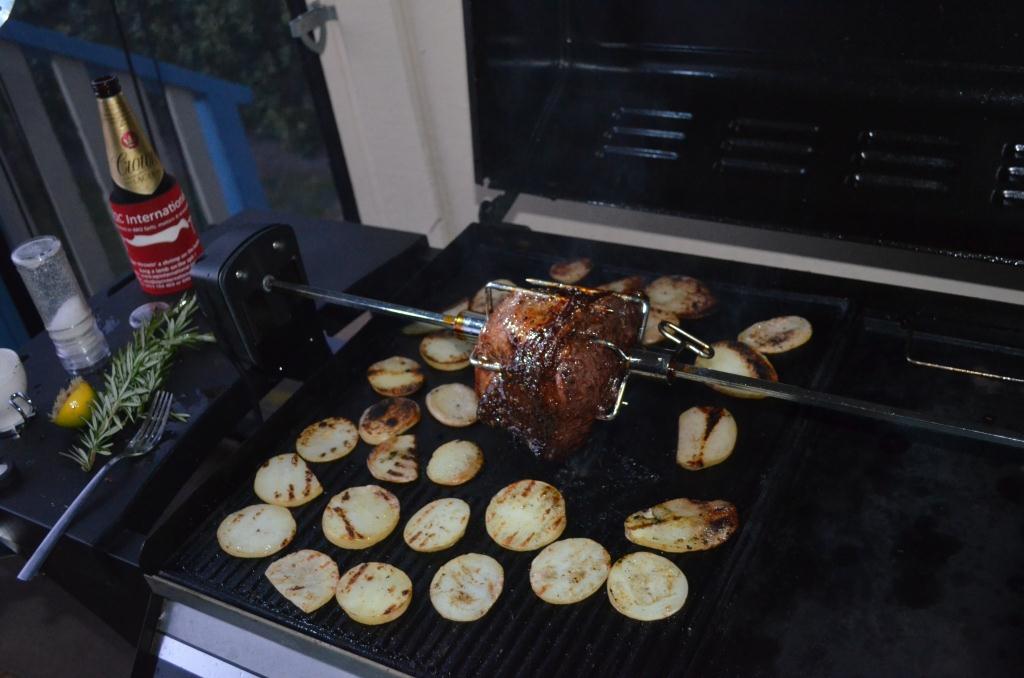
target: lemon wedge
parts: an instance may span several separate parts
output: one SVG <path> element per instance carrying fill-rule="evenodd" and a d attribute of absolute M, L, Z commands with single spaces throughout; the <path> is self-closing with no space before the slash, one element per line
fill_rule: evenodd
<path fill-rule="evenodd" d="M 51 421 L 59 426 L 67 428 L 77 428 L 82 426 L 88 421 L 95 396 L 95 392 L 89 383 L 77 376 L 63 389 L 57 394 L 51 414 Z"/>

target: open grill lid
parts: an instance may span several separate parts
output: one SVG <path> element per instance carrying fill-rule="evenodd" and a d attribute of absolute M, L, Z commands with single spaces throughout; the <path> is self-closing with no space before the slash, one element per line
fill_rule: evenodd
<path fill-rule="evenodd" d="M 1024 266 L 1024 16 L 1024 5 L 997 1 L 817 3 L 584 0 L 464 0 L 477 183 L 506 191 L 725 221 Z"/>

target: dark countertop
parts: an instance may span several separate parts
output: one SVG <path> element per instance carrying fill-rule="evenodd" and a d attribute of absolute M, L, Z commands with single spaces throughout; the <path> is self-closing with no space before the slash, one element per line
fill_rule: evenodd
<path fill-rule="evenodd" d="M 151 455 L 115 468 L 68 530 L 67 538 L 101 551 L 134 566 L 149 528 L 206 452 L 192 447 L 191 440 L 201 438 L 200 431 L 238 420 L 253 402 L 238 372 L 218 345 L 210 345 L 182 353 L 164 386 L 174 394 L 176 409 L 190 414 L 188 423 L 170 423 L 164 440 Z M 71 445 L 77 432 L 52 426 L 46 418 L 57 391 L 71 379 L 59 365 L 49 337 L 42 332 L 19 350 L 29 378 L 29 393 L 39 413 L 19 438 L 0 442 L 4 454 L 15 463 L 19 475 L 13 485 L 0 491 L 0 528 L 5 526 L 19 550 L 30 550 L 90 479 L 91 474 L 82 472 L 75 462 L 57 454 Z M 236 224 L 285 222 L 294 226 L 309 278 L 318 285 L 347 290 L 382 265 L 404 256 L 419 262 L 429 250 L 422 235 L 340 222 L 316 220 L 264 211 L 245 211 L 202 236 L 209 244 L 223 228 Z M 126 343 L 131 331 L 127 319 L 132 309 L 148 300 L 132 277 L 91 298 L 92 306 L 114 352 Z M 87 379 L 98 388 L 102 375 L 91 375 Z"/>

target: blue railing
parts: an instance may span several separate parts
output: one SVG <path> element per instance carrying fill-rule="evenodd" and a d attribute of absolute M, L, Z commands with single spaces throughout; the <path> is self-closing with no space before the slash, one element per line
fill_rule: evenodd
<path fill-rule="evenodd" d="M 140 79 L 154 83 L 160 82 L 192 92 L 207 149 L 219 180 L 228 211 L 232 214 L 247 208 L 266 208 L 267 204 L 250 147 L 239 112 L 239 107 L 253 101 L 251 88 L 140 55 L 131 54 L 132 66 Z M 70 37 L 54 31 L 11 20 L 0 29 L 0 38 L 27 47 L 59 55 L 111 71 L 129 71 L 124 51 Z"/>

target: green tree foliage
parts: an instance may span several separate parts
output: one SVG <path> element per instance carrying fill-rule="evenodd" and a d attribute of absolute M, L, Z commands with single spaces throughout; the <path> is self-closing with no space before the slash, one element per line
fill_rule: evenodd
<path fill-rule="evenodd" d="M 112 7 L 114 2 L 121 18 L 129 48 L 132 52 L 249 86 L 256 92 L 253 103 L 241 110 L 247 130 L 253 136 L 277 140 L 291 150 L 304 154 L 317 152 L 320 142 L 319 131 L 295 42 L 288 32 L 289 13 L 283 2 L 253 2 L 249 0 L 17 0 L 12 18 L 86 40 L 121 48 Z"/>

